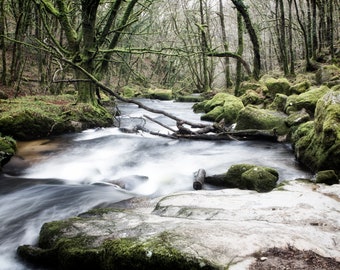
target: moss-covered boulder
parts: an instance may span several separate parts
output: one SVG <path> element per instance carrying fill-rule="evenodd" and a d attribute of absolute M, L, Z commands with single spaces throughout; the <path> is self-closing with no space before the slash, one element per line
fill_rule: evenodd
<path fill-rule="evenodd" d="M 298 95 L 303 93 L 309 90 L 311 86 L 311 82 L 309 80 L 305 80 L 305 81 L 300 82 L 290 87 L 290 91 L 289 89 L 290 94 L 296 94 Z"/>
<path fill-rule="evenodd" d="M 339 84 L 340 80 L 340 68 L 335 65 L 324 65 L 326 66 L 321 66 L 318 70 L 316 74 L 316 80 L 318 84 L 326 84 L 330 87 L 331 87 L 336 84 Z"/>
<path fill-rule="evenodd" d="M 291 113 L 287 118 L 286 121 L 285 120 L 287 126 L 291 128 L 291 127 L 298 126 L 303 123 L 310 121 L 311 119 L 310 115 L 306 112 L 307 111 L 303 109 L 300 111 Z"/>
<path fill-rule="evenodd" d="M 299 127 L 294 133 L 292 137 L 293 145 L 297 159 L 308 167 L 313 171 L 328 170 L 334 170 L 339 176 L 340 172 L 340 92 L 330 91 L 322 97 L 317 103 L 315 114 L 315 119 L 299 126 Z"/>
<path fill-rule="evenodd" d="M 273 101 L 267 108 L 270 110 L 274 110 L 284 112 L 284 109 L 286 105 L 287 99 L 288 98 L 287 95 L 281 94 L 276 94 L 276 95 Z"/>
<path fill-rule="evenodd" d="M 5 165 L 15 153 L 16 151 L 16 141 L 12 138 L 8 136 L 6 136 L 2 137 L 0 133 L 0 170 L 1 172 L 1 167 Z"/>
<path fill-rule="evenodd" d="M 320 86 L 322 87 L 314 88 L 306 92 L 299 95 L 293 95 L 289 96 L 286 103 L 285 112 L 289 114 L 294 111 L 299 111 L 302 109 L 304 109 L 313 116 L 314 114 L 317 101 L 323 96 L 330 90 L 327 86 Z"/>
<path fill-rule="evenodd" d="M 194 111 L 203 111 L 207 113 L 201 116 L 201 120 L 220 122 L 218 121 L 224 120 L 225 125 L 231 124 L 236 122 L 237 117 L 240 110 L 244 108 L 244 106 L 240 98 L 234 96 L 230 94 L 224 93 L 217 93 L 211 100 L 201 102 L 194 106 Z"/>
<path fill-rule="evenodd" d="M 285 123 L 287 115 L 281 112 L 266 109 L 262 109 L 252 106 L 247 106 L 240 111 L 237 119 L 236 126 L 235 130 L 245 130 L 249 129 L 266 130 L 275 130 L 276 134 L 283 135 L 288 133 L 288 128 Z"/>
<path fill-rule="evenodd" d="M 168 89 L 160 89 L 156 88 L 158 89 L 149 89 L 145 95 L 144 95 L 146 98 L 162 100 L 172 100 L 174 98 L 173 95 L 172 90 Z"/>
<path fill-rule="evenodd" d="M 217 175 L 209 176 L 205 177 L 205 182 L 213 185 L 220 186 L 228 188 L 235 188 L 244 189 L 255 190 L 259 192 L 269 192 L 275 188 L 279 177 L 278 171 L 268 167 L 258 166 L 250 164 L 238 164 L 230 167 L 226 173 Z"/>
<path fill-rule="evenodd" d="M 19 247 L 17 251 L 18 255 L 24 260 L 36 266 L 47 268 L 51 267 L 62 270 L 85 269 L 111 270 L 138 269 L 149 269 L 154 270 L 162 268 L 166 270 L 179 269 L 219 269 L 207 260 L 189 254 L 173 245 L 173 237 L 170 232 L 162 231 L 156 234 L 154 229 L 148 233 L 148 226 L 152 227 L 152 224 L 148 225 L 144 224 L 141 215 L 130 213 L 114 209 L 100 209 L 100 213 L 95 214 L 91 213 L 82 215 L 78 217 L 62 221 L 57 221 L 46 223 L 42 227 L 39 238 L 39 242 L 37 246 L 24 245 Z M 131 227 L 129 221 L 135 225 Z M 141 230 L 145 233 L 140 234 Z"/>
<path fill-rule="evenodd" d="M 250 104 L 255 105 L 259 105 L 263 103 L 264 99 L 264 97 L 260 94 L 257 92 L 253 90 L 248 90 L 240 97 L 244 105 L 245 106 Z"/>
<path fill-rule="evenodd" d="M 290 91 L 289 91 L 291 86 L 289 82 L 286 78 L 277 78 L 279 79 L 271 78 L 267 78 L 264 82 L 268 90 L 267 95 L 272 98 L 274 98 L 278 93 L 288 95 L 290 95 Z"/>
<path fill-rule="evenodd" d="M 323 171 L 319 171 L 316 175 L 316 183 L 323 183 L 328 185 L 339 184 L 339 179 L 337 175 L 334 170 L 327 170 Z"/>
<path fill-rule="evenodd" d="M 69 96 L 36 96 L 32 97 L 24 97 L 11 100 L 2 101 L 0 104 L 0 111 L 2 112 L 0 116 L 0 129 L 3 134 L 11 136 L 16 139 L 21 140 L 28 140 L 71 132 L 80 131 L 87 128 L 91 128 L 101 126 L 110 126 L 113 124 L 112 115 L 107 110 L 100 106 L 95 107 L 91 105 L 82 103 L 74 104 L 74 99 Z"/>
<path fill-rule="evenodd" d="M 237 94 L 237 96 L 241 96 L 245 94 L 248 90 L 252 90 L 260 94 L 261 94 L 263 90 L 263 86 L 262 84 L 258 82 L 245 81 L 240 84 L 239 90 Z"/>

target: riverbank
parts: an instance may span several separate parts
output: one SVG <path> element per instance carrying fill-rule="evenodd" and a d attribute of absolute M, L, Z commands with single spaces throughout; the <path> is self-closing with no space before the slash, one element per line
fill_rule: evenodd
<path fill-rule="evenodd" d="M 124 209 L 114 208 L 93 210 L 71 219 L 46 223 L 41 230 L 38 246 L 21 246 L 18 251 L 22 258 L 45 265 L 52 262 L 53 266 L 57 265 L 63 269 L 71 269 L 75 266 L 88 269 L 95 265 L 97 269 L 122 269 L 126 266 L 136 269 L 157 269 L 161 264 L 163 269 L 189 269 L 248 269 L 271 269 L 279 264 L 286 269 L 338 269 L 340 265 L 340 222 L 340 186 L 313 185 L 298 180 L 285 183 L 271 193 L 259 193 L 251 191 L 232 189 L 209 191 L 182 192 L 155 199 L 134 199 L 124 205 Z"/>

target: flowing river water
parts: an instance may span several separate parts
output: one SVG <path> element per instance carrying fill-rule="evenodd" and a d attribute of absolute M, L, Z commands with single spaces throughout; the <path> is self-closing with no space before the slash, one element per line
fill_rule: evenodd
<path fill-rule="evenodd" d="M 21 264 L 16 255 L 16 249 L 19 245 L 36 243 L 41 226 L 46 222 L 63 219 L 86 211 L 94 207 L 109 205 L 140 196 L 160 196 L 179 191 L 192 190 L 193 173 L 203 167 L 209 175 L 223 173 L 233 164 L 242 163 L 250 163 L 274 168 L 280 173 L 280 181 L 310 177 L 309 173 L 303 170 L 296 162 L 289 144 L 260 141 L 202 141 L 174 140 L 144 133 L 123 133 L 116 127 L 111 128 L 87 130 L 81 133 L 61 136 L 51 139 L 19 144 L 19 156 L 14 158 L 12 162 L 5 166 L 4 171 L 0 176 L 0 270 L 14 270 L 31 269 L 26 265 Z M 140 117 L 145 114 L 169 126 L 175 127 L 175 122 L 163 116 L 144 111 L 132 104 L 120 104 L 122 127 L 131 128 L 135 125 L 140 124 L 151 130 L 169 133 L 167 129 L 153 122 L 144 122 Z M 183 119 L 198 122 L 200 116 L 192 112 L 192 103 L 178 103 L 171 101 L 142 100 L 147 106 L 168 111 Z M 25 164 L 25 169 L 15 167 L 15 159 Z"/>

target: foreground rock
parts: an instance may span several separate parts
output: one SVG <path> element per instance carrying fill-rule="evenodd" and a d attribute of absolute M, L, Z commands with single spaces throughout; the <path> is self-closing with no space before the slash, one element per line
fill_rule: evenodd
<path fill-rule="evenodd" d="M 301 250 L 311 250 L 322 256 L 334 258 L 340 262 L 340 186 L 314 185 L 302 182 L 293 181 L 269 193 L 258 193 L 253 191 L 233 189 L 214 191 L 200 191 L 179 193 L 155 200 L 148 205 L 143 204 L 138 208 L 125 210 L 109 209 L 98 209 L 68 220 L 46 223 L 41 231 L 38 247 L 30 246 L 20 246 L 18 252 L 21 257 L 36 264 L 52 265 L 61 269 L 95 269 L 160 269 L 201 269 L 248 269 L 250 264 L 254 263 L 258 254 L 270 248 L 285 248 L 289 246 Z"/>
<path fill-rule="evenodd" d="M 6 164 L 15 153 L 16 151 L 16 142 L 10 137 L 6 136 L 2 137 L 0 132 L 0 172 L 3 166 Z"/>

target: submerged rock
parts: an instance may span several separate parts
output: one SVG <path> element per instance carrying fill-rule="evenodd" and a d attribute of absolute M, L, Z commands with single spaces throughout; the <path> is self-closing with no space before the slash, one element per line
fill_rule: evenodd
<path fill-rule="evenodd" d="M 303 182 L 292 181 L 269 193 L 259 193 L 252 191 L 233 189 L 183 192 L 152 200 L 141 208 L 124 210 L 110 209 L 97 209 L 74 218 L 46 223 L 42 226 L 38 246 L 22 246 L 17 249 L 20 257 L 36 264 L 52 265 L 60 269 L 214 269 L 248 269 L 258 253 L 272 247 L 285 248 L 288 244 L 301 250 L 311 250 L 323 256 L 333 257 L 340 261 L 340 246 L 335 244 L 340 241 L 338 232 L 340 216 L 340 185 L 329 186 L 308 184 Z"/>

